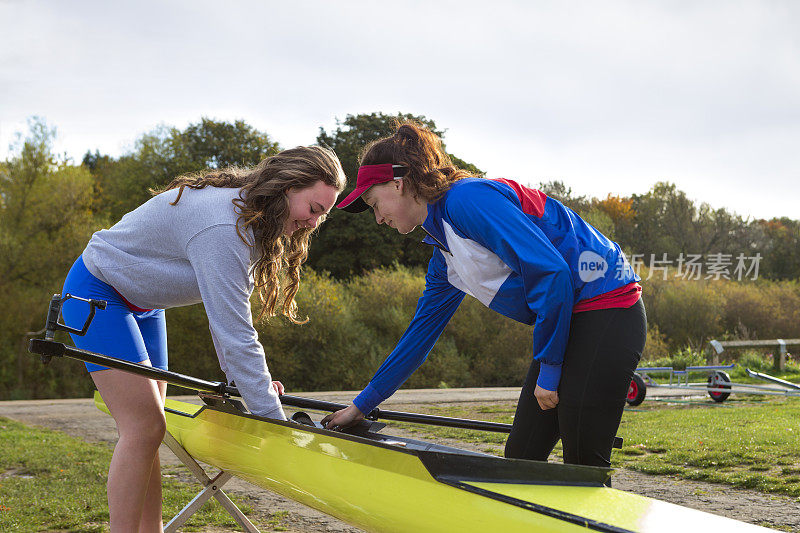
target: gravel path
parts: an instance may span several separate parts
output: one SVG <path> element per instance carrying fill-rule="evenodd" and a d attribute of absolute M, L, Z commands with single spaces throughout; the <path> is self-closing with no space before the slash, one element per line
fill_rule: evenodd
<path fill-rule="evenodd" d="M 753 491 L 735 489 L 722 485 L 688 481 L 662 476 L 652 476 L 622 469 L 616 472 L 613 479 L 614 487 L 677 504 L 794 533 L 800 533 L 800 502 L 796 499 L 783 496 L 773 496 Z M 0 415 L 27 424 L 55 429 L 90 442 L 103 442 L 112 447 L 117 438 L 116 430 L 112 419 L 95 408 L 91 400 L 85 399 L 68 400 L 41 400 L 0 402 Z M 272 530 L 273 525 L 292 532 L 344 532 L 353 533 L 361 531 L 336 519 L 240 480 L 234 478 L 226 486 L 226 491 L 250 499 L 255 512 L 251 518 L 262 531 Z M 509 388 L 482 389 L 402 390 L 383 405 L 390 409 L 413 411 L 416 406 L 446 403 L 512 401 L 517 399 L 519 389 Z M 302 395 L 332 401 L 346 402 L 354 396 L 352 392 L 303 393 Z M 174 468 L 181 464 L 166 447 L 161 447 L 161 464 Z M 470 447 L 462 443 L 455 443 L 440 439 L 443 444 L 455 444 L 460 447 Z M 391 433 L 402 436 L 402 431 L 392 428 Z M 180 477 L 193 480 L 187 472 Z M 487 449 L 487 444 L 481 444 L 480 451 Z M 195 401 L 195 396 L 180 399 Z M 202 531 L 211 532 L 220 530 L 208 528 Z"/>

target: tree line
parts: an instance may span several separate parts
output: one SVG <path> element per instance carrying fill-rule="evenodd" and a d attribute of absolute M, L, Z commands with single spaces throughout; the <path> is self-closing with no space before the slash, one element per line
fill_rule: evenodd
<path fill-rule="evenodd" d="M 708 255 L 713 254 L 762 256 L 759 275 L 771 279 L 795 279 L 800 277 L 800 221 L 784 217 L 767 220 L 743 217 L 724 208 L 694 202 L 673 183 L 657 182 L 647 193 L 596 198 L 579 195 L 562 181 L 548 181 L 533 185 L 564 203 L 622 246 L 629 253 L 639 253 L 645 258 L 677 258 L 682 254 Z M 162 186 L 181 173 L 231 165 L 250 166 L 282 149 L 276 141 L 242 121 L 227 123 L 204 118 L 184 129 L 160 127 L 139 137 L 132 151 L 117 158 L 95 152 L 87 152 L 79 166 L 91 173 L 93 189 L 92 214 L 108 223 L 112 223 L 147 199 L 148 189 Z M 421 239 L 420 229 L 406 237 L 377 227 L 368 212 L 355 216 L 334 210 L 312 243 L 308 266 L 331 273 L 334 277 L 345 278 L 395 263 L 407 266 L 425 266 L 430 252 L 417 244 Z M 418 120 L 445 138 L 445 132 L 438 128 L 434 120 L 409 114 L 388 115 L 381 113 L 348 115 L 331 132 L 321 128 L 314 142 L 331 147 L 338 155 L 350 182 L 348 192 L 354 187 L 359 153 L 369 142 L 392 133 L 394 120 Z M 484 173 L 476 165 L 450 154 L 455 164 L 481 177 Z"/>
<path fill-rule="evenodd" d="M 271 136 L 242 121 L 226 122 L 203 118 L 183 129 L 161 126 L 141 135 L 129 151 L 119 157 L 88 150 L 79 163 L 54 153 L 55 130 L 40 119 L 33 118 L 6 160 L 0 163 L 0 381 L 0 397 L 25 397 L 25 384 L 37 379 L 42 390 L 67 392 L 69 379 L 86 378 L 78 364 L 65 371 L 41 370 L 25 352 L 27 334 L 41 329 L 49 295 L 59 291 L 66 273 L 94 231 L 109 226 L 150 197 L 149 189 L 162 187 L 179 174 L 229 166 L 251 166 L 284 148 Z M 579 195 L 560 180 L 533 184 L 570 207 L 622 246 L 628 255 L 649 258 L 692 256 L 761 257 L 758 278 L 779 281 L 789 294 L 796 294 L 800 272 L 800 221 L 787 218 L 752 219 L 703 203 L 698 205 L 672 183 L 656 183 L 646 194 L 595 198 Z M 353 215 L 334 210 L 312 241 L 307 267 L 332 283 L 357 284 L 379 268 L 402 268 L 403 276 L 420 275 L 431 253 L 418 231 L 404 236 L 376 225 L 370 212 Z M 354 187 L 359 153 L 368 142 L 393 133 L 395 120 L 417 119 L 447 140 L 445 131 L 428 117 L 403 114 L 372 113 L 346 116 L 331 131 L 320 128 L 317 138 L 308 141 L 334 148 L 350 181 L 350 190 Z M 170 327 L 188 331 L 202 318 L 176 310 Z M 482 177 L 480 162 L 470 162 L 450 154 L 456 165 Z M 661 332 L 682 339 L 680 332 L 666 327 Z M 800 315 L 794 308 L 777 312 Z"/>

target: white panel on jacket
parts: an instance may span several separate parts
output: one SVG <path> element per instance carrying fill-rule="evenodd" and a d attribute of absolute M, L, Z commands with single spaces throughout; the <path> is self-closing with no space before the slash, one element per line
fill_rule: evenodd
<path fill-rule="evenodd" d="M 495 254 L 475 241 L 458 236 L 450 225 L 444 219 L 442 223 L 448 247 L 453 255 L 443 253 L 447 266 L 448 280 L 453 286 L 476 298 L 488 307 L 496 295 L 499 289 L 513 271 Z"/>

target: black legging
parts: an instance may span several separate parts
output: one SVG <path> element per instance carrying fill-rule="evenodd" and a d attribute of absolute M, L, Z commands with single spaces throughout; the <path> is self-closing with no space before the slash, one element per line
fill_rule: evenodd
<path fill-rule="evenodd" d="M 539 372 L 539 362 L 533 361 L 522 389 L 511 432 L 505 447 L 505 457 L 546 461 L 558 440 L 562 440 L 564 463 L 608 467 L 614 438 L 619 426 L 632 376 L 639 362 L 646 340 L 646 315 L 644 306 L 641 299 L 631 307 L 582 312 L 572 315 L 569 339 L 564 358 L 561 379 L 558 390 L 559 402 L 556 408 L 542 411 L 534 395 L 534 391 Z"/>

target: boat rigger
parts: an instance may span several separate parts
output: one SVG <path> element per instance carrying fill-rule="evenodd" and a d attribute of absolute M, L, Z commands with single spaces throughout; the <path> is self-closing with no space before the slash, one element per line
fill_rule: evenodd
<path fill-rule="evenodd" d="M 262 418 L 249 413 L 236 397 L 236 389 L 223 383 L 206 381 L 73 348 L 52 340 L 52 332 L 57 328 L 57 314 L 48 321 L 49 336 L 31 341 L 29 350 L 46 358 L 63 356 L 113 367 L 201 391 L 203 406 L 168 399 L 165 407 L 168 433 L 193 460 L 201 461 L 264 488 L 273 491 L 371 532 L 435 531 L 574 532 L 590 530 L 607 532 L 742 531 L 768 531 L 764 528 L 617 490 L 604 485 L 611 475 L 610 469 L 514 459 L 507 459 L 380 433 L 384 425 L 370 420 L 342 432 L 329 431 L 306 416 L 303 423 Z M 304 408 L 331 410 L 341 406 L 286 396 L 284 402 L 302 403 Z M 96 395 L 97 407 L 106 410 L 101 398 Z"/>

